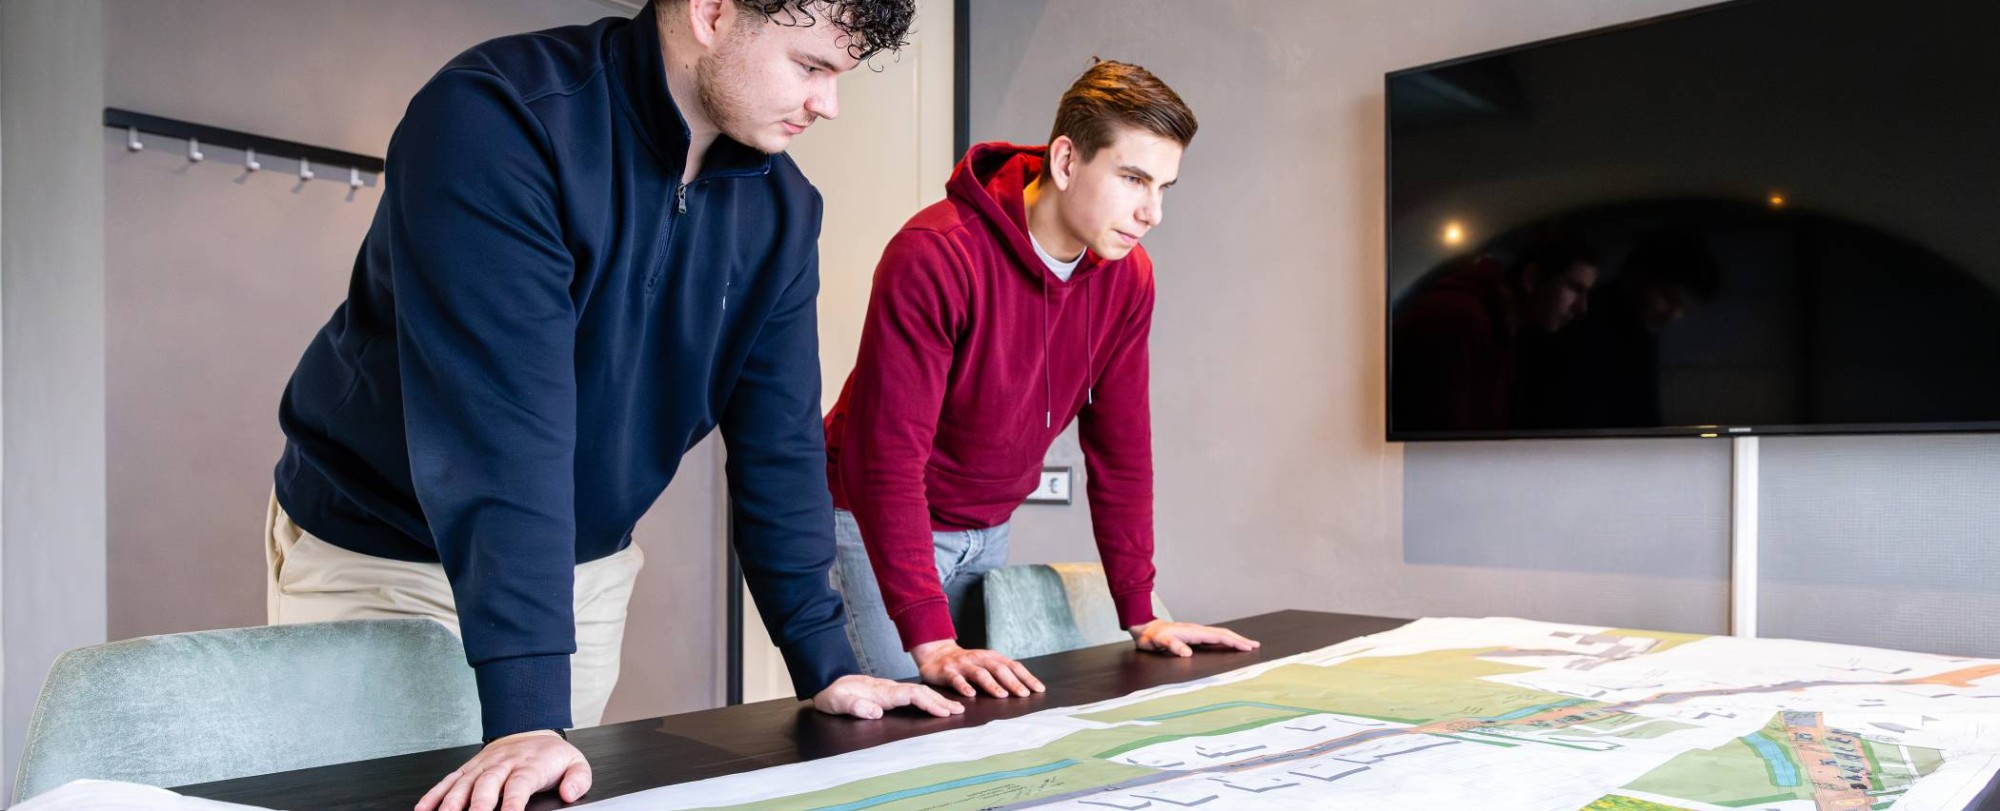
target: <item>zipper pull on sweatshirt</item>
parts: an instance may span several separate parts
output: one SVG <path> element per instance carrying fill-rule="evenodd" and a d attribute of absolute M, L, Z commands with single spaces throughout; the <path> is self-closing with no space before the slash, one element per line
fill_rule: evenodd
<path fill-rule="evenodd" d="M 678 214 L 686 214 L 688 210 L 686 195 L 687 193 L 687 184 L 682 184 L 676 188 L 676 209 Z"/>

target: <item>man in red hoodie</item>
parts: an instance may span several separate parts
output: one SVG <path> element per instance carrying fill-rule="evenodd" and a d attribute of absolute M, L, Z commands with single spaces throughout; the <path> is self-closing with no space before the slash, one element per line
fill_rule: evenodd
<path fill-rule="evenodd" d="M 1043 687 L 1024 667 L 999 652 L 959 646 L 974 583 L 1005 562 L 1009 516 L 1035 488 L 1047 448 L 1072 419 L 1079 419 L 1095 538 L 1119 620 L 1141 648 L 1187 656 L 1201 643 L 1251 650 L 1258 644 L 1226 629 L 1157 620 L 1152 613 L 1153 491 L 1147 345 L 1154 305 L 1153 266 L 1138 241 L 1161 221 L 1163 200 L 1197 127 L 1195 116 L 1169 87 L 1141 67 L 1109 61 L 1096 63 L 1063 95 L 1048 146 L 974 145 L 948 181 L 946 199 L 918 212 L 892 240 L 878 265 L 856 365 L 826 422 L 829 480 L 836 507 L 836 583 L 848 605 L 848 632 L 865 671 L 894 679 L 914 675 L 964 694 L 1026 695 Z"/>

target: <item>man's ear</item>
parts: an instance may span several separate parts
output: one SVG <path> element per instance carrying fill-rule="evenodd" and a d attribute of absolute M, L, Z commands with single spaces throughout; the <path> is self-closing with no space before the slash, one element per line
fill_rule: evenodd
<path fill-rule="evenodd" d="M 1066 136 L 1058 136 L 1048 147 L 1047 159 L 1049 176 L 1059 190 L 1067 191 L 1069 184 L 1073 181 L 1080 157 L 1074 142 Z"/>
<path fill-rule="evenodd" d="M 686 0 L 677 11 L 673 8 L 674 4 L 665 4 L 660 7 L 663 14 L 686 14 L 685 19 L 678 21 L 686 24 L 694 38 L 706 50 L 713 50 L 728 33 L 728 29 L 736 22 L 734 0 Z"/>

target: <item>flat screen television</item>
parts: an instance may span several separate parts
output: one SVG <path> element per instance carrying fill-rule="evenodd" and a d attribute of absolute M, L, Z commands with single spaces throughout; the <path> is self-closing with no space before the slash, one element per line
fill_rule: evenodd
<path fill-rule="evenodd" d="M 1738 0 L 1674 15 L 1392 73 L 1386 77 L 1388 165 L 1388 436 L 1391 440 L 2000 430 L 2000 3 L 1983 0 Z"/>

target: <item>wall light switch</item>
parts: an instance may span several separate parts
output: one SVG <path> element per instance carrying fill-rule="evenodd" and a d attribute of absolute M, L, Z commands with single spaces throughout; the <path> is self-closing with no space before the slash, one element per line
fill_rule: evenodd
<path fill-rule="evenodd" d="M 1037 487 L 1028 497 L 1028 502 L 1067 504 L 1072 503 L 1072 469 L 1068 467 L 1044 467 Z"/>

